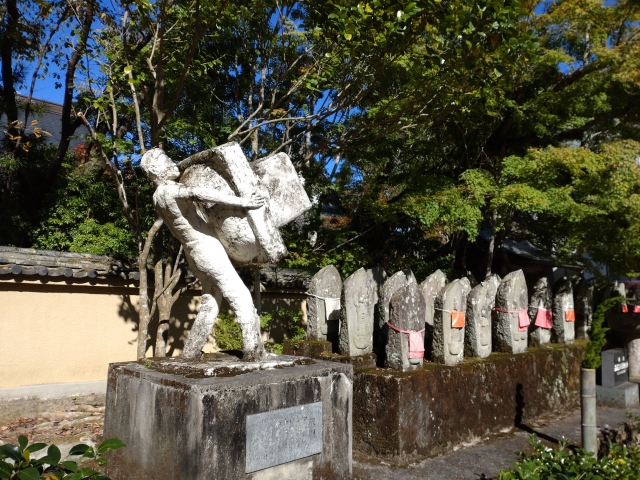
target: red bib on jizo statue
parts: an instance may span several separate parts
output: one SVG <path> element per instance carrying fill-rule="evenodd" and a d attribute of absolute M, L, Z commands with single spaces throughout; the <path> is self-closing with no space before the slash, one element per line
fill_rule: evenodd
<path fill-rule="evenodd" d="M 568 322 L 575 322 L 575 310 L 569 310 L 565 311 L 565 320 Z"/>
<path fill-rule="evenodd" d="M 535 321 L 535 326 L 542 328 L 548 329 L 552 329 L 552 310 L 547 310 L 539 306 L 537 313 Z"/>

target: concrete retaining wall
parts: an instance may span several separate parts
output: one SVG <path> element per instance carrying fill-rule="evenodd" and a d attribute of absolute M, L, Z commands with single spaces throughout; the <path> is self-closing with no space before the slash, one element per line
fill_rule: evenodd
<path fill-rule="evenodd" d="M 577 341 L 574 345 L 552 345 L 547 348 L 531 348 L 526 353 L 515 355 L 494 353 L 485 359 L 467 359 L 455 368 L 426 362 L 422 371 L 403 373 L 391 373 L 386 370 L 356 370 L 354 377 L 354 410 L 353 415 L 354 449 L 379 456 L 429 456 L 447 452 L 455 444 L 507 428 L 543 415 L 569 410 L 579 404 L 580 367 L 586 343 Z"/>

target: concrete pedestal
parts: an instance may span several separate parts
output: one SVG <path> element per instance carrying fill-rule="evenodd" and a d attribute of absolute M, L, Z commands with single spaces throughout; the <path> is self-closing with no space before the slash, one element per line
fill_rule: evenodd
<path fill-rule="evenodd" d="M 120 438 L 127 447 L 110 453 L 106 473 L 114 480 L 167 480 L 299 478 L 349 478 L 351 472 L 352 386 L 353 369 L 351 365 L 318 361 L 298 357 L 274 356 L 265 362 L 243 362 L 233 357 L 219 354 L 197 362 L 178 359 L 154 359 L 138 362 L 111 364 L 109 371 L 105 415 L 104 438 Z"/>
<path fill-rule="evenodd" d="M 639 387 L 637 383 L 626 382 L 620 385 L 613 387 L 596 386 L 597 404 L 599 406 L 607 406 L 628 408 L 629 407 L 639 405 Z"/>

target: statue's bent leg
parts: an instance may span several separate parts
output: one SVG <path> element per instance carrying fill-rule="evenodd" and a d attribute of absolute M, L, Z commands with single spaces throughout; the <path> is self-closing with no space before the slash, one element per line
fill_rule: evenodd
<path fill-rule="evenodd" d="M 203 282 L 202 289 L 201 303 L 199 308 L 198 313 L 190 332 L 181 355 L 184 358 L 192 359 L 200 357 L 202 350 L 207 342 L 215 321 L 218 315 L 221 299 L 221 292 L 213 288 L 210 282 Z"/>
<path fill-rule="evenodd" d="M 259 316 L 257 314 L 250 291 L 242 281 L 227 255 L 221 243 L 213 237 L 208 237 L 188 246 L 185 250 L 186 256 L 190 261 L 191 268 L 204 285 L 210 282 L 215 286 L 215 292 L 219 291 L 228 302 L 235 313 L 242 331 L 243 345 L 243 359 L 252 361 L 261 359 L 264 355 L 264 347 L 261 337 Z M 187 343 L 189 343 L 193 335 L 196 323 Z M 210 323 L 208 334 L 214 323 Z"/>

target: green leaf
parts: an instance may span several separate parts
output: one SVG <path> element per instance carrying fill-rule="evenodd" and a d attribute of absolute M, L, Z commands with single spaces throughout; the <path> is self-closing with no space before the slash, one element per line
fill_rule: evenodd
<path fill-rule="evenodd" d="M 84 478 L 89 477 L 96 474 L 97 472 L 91 469 L 87 468 L 81 468 L 78 473 L 83 477 L 80 478 Z"/>
<path fill-rule="evenodd" d="M 83 455 L 88 452 L 91 448 L 91 447 L 85 444 L 78 444 L 71 448 L 69 455 Z"/>
<path fill-rule="evenodd" d="M 18 440 L 20 448 L 20 452 L 24 451 L 28 444 L 28 439 L 26 436 L 22 435 L 21 434 L 18 438 Z"/>
<path fill-rule="evenodd" d="M 116 438 L 112 438 L 104 441 L 98 446 L 97 453 L 102 454 L 110 450 L 116 450 L 122 448 L 126 446 L 122 441 Z"/>
<path fill-rule="evenodd" d="M 0 461 L 0 478 L 5 479 L 9 479 L 12 475 L 13 471 L 13 467 L 9 464 L 3 461 Z"/>
<path fill-rule="evenodd" d="M 38 451 L 39 451 L 47 447 L 47 444 L 45 443 L 34 443 L 36 444 L 29 445 L 26 450 L 32 453 Z"/>
<path fill-rule="evenodd" d="M 63 467 L 63 468 L 72 472 L 75 473 L 78 471 L 77 463 L 73 461 L 64 461 L 59 463 L 59 465 Z"/>
<path fill-rule="evenodd" d="M 38 470 L 36 468 L 32 467 L 27 467 L 27 468 L 18 472 L 17 475 L 20 480 L 39 480 L 40 478 L 40 474 Z"/>
<path fill-rule="evenodd" d="M 46 455 L 47 460 L 46 463 L 53 466 L 57 466 L 60 461 L 61 457 L 61 453 L 59 449 L 56 445 L 52 445 L 48 448 L 47 453 L 47 457 Z"/>
<path fill-rule="evenodd" d="M 0 452 L 4 453 L 8 457 L 12 459 L 17 462 L 20 462 L 22 459 L 21 453 L 19 447 L 14 445 L 8 444 L 0 446 Z"/>

